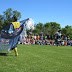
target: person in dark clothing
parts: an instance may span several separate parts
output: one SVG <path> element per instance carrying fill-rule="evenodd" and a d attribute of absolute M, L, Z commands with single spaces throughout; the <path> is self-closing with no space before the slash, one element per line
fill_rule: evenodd
<path fill-rule="evenodd" d="M 61 43 L 61 34 L 62 36 L 61 31 L 60 29 L 57 33 L 56 31 L 55 38 L 55 43 L 58 47 Z"/>
<path fill-rule="evenodd" d="M 11 38 L 10 44 L 12 44 L 12 46 L 11 50 L 14 50 L 15 54 L 15 56 L 18 56 L 17 43 L 18 45 L 19 36 L 16 37 L 12 39 Z M 13 18 L 13 22 L 17 22 L 17 19 L 15 15 Z M 16 28 L 15 27 L 15 29 L 16 29 Z M 17 40 L 17 41 L 16 42 L 16 40 Z M 14 45 L 14 46 L 13 47 L 13 45 Z"/>

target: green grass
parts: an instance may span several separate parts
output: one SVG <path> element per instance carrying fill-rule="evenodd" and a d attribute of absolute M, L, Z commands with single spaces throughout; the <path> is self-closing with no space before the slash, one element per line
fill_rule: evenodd
<path fill-rule="evenodd" d="M 67 47 L 65 46 L 58 47 L 54 46 L 50 46 L 38 45 L 18 45 L 18 49 L 19 55 L 18 57 L 14 56 L 14 52 L 12 50 L 12 52 L 7 55 L 9 56 L 0 56 L 0 72 L 72 72 L 72 47 L 68 46 Z"/>

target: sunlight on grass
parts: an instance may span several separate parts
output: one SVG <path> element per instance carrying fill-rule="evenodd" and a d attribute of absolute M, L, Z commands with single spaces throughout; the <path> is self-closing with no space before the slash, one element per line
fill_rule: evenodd
<path fill-rule="evenodd" d="M 13 51 L 6 56 L 0 56 L 0 72 L 72 72 L 72 48 L 70 47 L 63 47 L 65 46 L 59 47 L 53 46 L 49 46 L 45 45 L 47 46 L 41 45 L 18 45 L 18 49 L 19 55 L 18 57 L 14 56 L 14 52 Z"/>

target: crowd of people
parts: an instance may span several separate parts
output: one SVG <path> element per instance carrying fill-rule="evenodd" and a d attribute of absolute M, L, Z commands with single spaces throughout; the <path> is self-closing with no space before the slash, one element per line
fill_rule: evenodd
<path fill-rule="evenodd" d="M 38 35 L 28 35 L 27 37 L 21 36 L 19 40 L 19 44 L 30 44 L 43 45 L 54 45 L 59 46 L 63 45 L 64 46 L 68 46 L 68 45 L 72 46 L 72 40 L 70 40 L 69 36 L 63 35 L 62 36 L 61 31 L 59 31 L 53 36 L 52 36 L 45 34 L 47 35 L 42 34 Z"/>

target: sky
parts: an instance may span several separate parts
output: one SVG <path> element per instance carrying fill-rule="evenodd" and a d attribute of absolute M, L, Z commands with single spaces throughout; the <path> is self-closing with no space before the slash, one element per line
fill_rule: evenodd
<path fill-rule="evenodd" d="M 60 24 L 62 28 L 63 26 L 64 28 L 67 24 L 68 25 L 72 26 L 72 0 L 0 0 L 0 14 L 3 14 L 4 11 L 6 11 L 6 9 L 11 8 L 14 10 L 16 10 L 20 12 L 21 14 L 21 19 L 19 20 L 23 20 L 27 18 L 32 18 L 33 19 L 35 23 L 39 23 L 39 22 L 43 23 L 52 22 L 56 22 Z"/>

